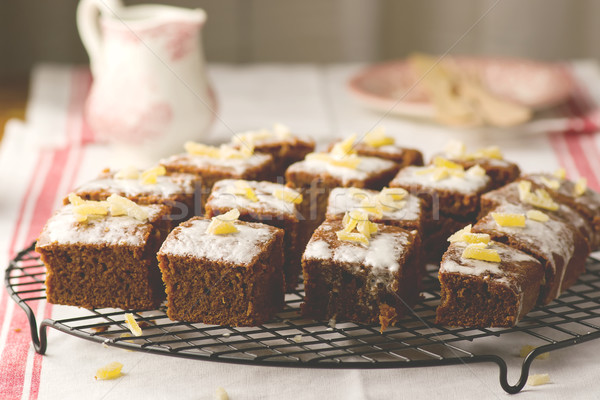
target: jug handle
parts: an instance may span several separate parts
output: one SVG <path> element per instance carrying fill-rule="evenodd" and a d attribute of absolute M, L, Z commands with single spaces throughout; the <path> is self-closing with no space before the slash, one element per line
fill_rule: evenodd
<path fill-rule="evenodd" d="M 104 13 L 110 17 L 117 17 L 118 10 L 123 7 L 121 0 L 81 0 L 78 5 L 76 18 L 77 22 L 77 27 L 83 44 L 88 54 L 90 60 L 90 64 L 93 76 L 97 77 L 103 64 L 102 55 L 102 41 L 99 22 L 99 16 Z"/>

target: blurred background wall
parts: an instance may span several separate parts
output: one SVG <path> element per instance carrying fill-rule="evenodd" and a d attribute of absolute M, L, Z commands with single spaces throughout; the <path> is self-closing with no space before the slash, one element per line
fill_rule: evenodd
<path fill-rule="evenodd" d="M 205 8 L 209 17 L 204 33 L 205 52 L 209 61 L 241 63 L 254 62 L 314 62 L 375 61 L 402 57 L 415 50 L 439 54 L 449 49 L 462 35 L 466 34 L 453 49 L 452 53 L 517 56 L 549 60 L 590 57 L 600 59 L 600 46 L 597 42 L 600 37 L 600 1 L 596 0 L 312 0 L 293 1 L 288 0 L 165 0 L 161 2 L 180 6 Z M 33 64 L 42 61 L 73 63 L 87 63 L 87 57 L 80 42 L 75 23 L 76 0 L 0 0 L 0 77 L 26 75 Z M 154 0 L 124 0 L 124 4 L 161 3 Z"/>

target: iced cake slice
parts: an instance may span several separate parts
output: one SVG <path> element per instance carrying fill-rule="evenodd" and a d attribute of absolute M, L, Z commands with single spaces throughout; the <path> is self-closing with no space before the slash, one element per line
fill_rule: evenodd
<path fill-rule="evenodd" d="M 164 238 L 164 224 L 168 217 L 168 208 L 160 205 L 139 206 L 129 200 L 114 195 L 105 202 L 86 201 L 71 195 L 74 204 L 65 205 L 52 216 L 45 226 L 37 242 L 36 249 L 47 268 L 46 283 L 47 298 L 50 303 L 92 308 L 114 307 L 125 309 L 153 309 L 161 303 L 165 294 L 155 255 Z"/>
<path fill-rule="evenodd" d="M 215 184 L 206 205 L 206 216 L 210 218 L 227 212 L 233 209 L 238 209 L 240 213 L 239 220 L 264 223 L 284 230 L 284 250 L 285 258 L 284 269 L 286 288 L 291 291 L 296 288 L 301 270 L 300 258 L 310 234 L 303 231 L 300 222 L 297 207 L 302 201 L 302 195 L 280 184 L 264 181 L 252 181 L 228 179 L 219 181 Z"/>
<path fill-rule="evenodd" d="M 436 315 L 436 323 L 451 326 L 474 327 L 513 327 L 536 305 L 544 273 L 542 265 L 533 257 L 499 242 L 490 241 L 489 234 L 471 234 L 468 227 L 454 235 L 453 241 L 444 255 L 439 269 L 440 291 L 441 300 Z"/>
<path fill-rule="evenodd" d="M 253 326 L 262 324 L 272 318 L 276 312 L 282 309 L 284 299 L 283 254 L 283 230 L 265 224 L 237 221 L 239 214 L 233 211 L 210 219 L 195 217 L 181 224 L 170 233 L 158 253 L 159 264 L 166 287 L 169 318 L 182 321 L 234 326 Z"/>
<path fill-rule="evenodd" d="M 315 231 L 305 250 L 302 261 L 305 284 L 305 295 L 302 311 L 303 315 L 317 319 L 334 319 L 338 321 L 348 320 L 361 323 L 379 323 L 384 330 L 388 325 L 392 325 L 417 301 L 419 294 L 421 265 L 419 257 L 420 253 L 419 237 L 416 231 L 410 232 L 398 227 L 372 223 L 365 219 L 358 219 L 349 213 L 349 217 L 342 220 L 326 221 Z"/>

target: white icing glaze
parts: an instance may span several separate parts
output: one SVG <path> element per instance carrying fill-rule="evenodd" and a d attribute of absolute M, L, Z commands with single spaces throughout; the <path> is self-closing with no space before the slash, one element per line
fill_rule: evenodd
<path fill-rule="evenodd" d="M 304 254 L 304 258 L 309 259 L 316 259 L 321 260 L 328 259 L 332 257 L 332 253 L 331 249 L 329 245 L 326 241 L 322 240 L 311 240 L 308 244 L 305 250 Z"/>
<path fill-rule="evenodd" d="M 574 247 L 574 239 L 571 231 L 568 230 L 563 222 L 557 220 L 551 219 L 545 222 L 541 222 L 530 219 L 526 219 L 526 227 L 505 227 L 497 225 L 491 216 L 487 216 L 478 223 L 483 229 L 494 229 L 506 233 L 523 241 L 540 252 L 549 263 L 556 275 L 557 269 L 554 254 L 558 255 L 563 259 L 565 264 L 559 274 L 556 278 L 558 282 L 558 294 L 560 294 L 563 280 L 567 265 L 573 255 Z M 525 214 L 528 208 L 514 204 L 503 204 L 494 210 L 494 212 L 503 213 L 512 213 Z"/>
<path fill-rule="evenodd" d="M 472 174 L 465 173 L 463 177 L 450 176 L 447 178 L 435 181 L 432 173 L 418 173 L 424 171 L 432 167 L 430 166 L 419 167 L 417 166 L 410 166 L 403 168 L 393 180 L 393 186 L 402 187 L 413 185 L 418 185 L 429 188 L 453 191 L 465 194 L 472 194 L 482 190 L 487 186 L 490 178 L 486 175 L 480 176 L 476 176 Z"/>
<path fill-rule="evenodd" d="M 187 153 L 181 153 L 162 160 L 161 159 L 160 164 L 165 166 L 176 165 L 181 165 L 198 169 L 219 168 L 231 171 L 235 174 L 241 176 L 249 169 L 261 166 L 268 163 L 272 160 L 272 156 L 265 154 L 254 154 L 247 158 L 241 158 L 223 159 L 197 155 L 191 155 Z"/>
<path fill-rule="evenodd" d="M 271 239 L 274 235 L 273 228 L 265 225 L 259 226 L 255 225 L 251 226 L 242 222 L 236 222 L 237 233 L 218 235 L 206 233 L 210 220 L 198 219 L 190 222 L 190 226 L 179 226 L 167 237 L 160 250 L 161 254 L 180 256 L 189 256 L 219 262 L 225 262 L 238 265 L 249 264 L 259 255 L 261 245 Z"/>
<path fill-rule="evenodd" d="M 332 165 L 326 161 L 313 159 L 309 160 L 305 160 L 292 164 L 287 171 L 298 173 L 299 172 L 306 172 L 318 175 L 324 172 L 341 181 L 343 185 L 347 185 L 354 180 L 364 180 L 378 173 L 394 168 L 396 164 L 391 161 L 375 157 L 364 157 L 360 156 L 361 161 L 355 169 Z"/>
<path fill-rule="evenodd" d="M 375 270 L 385 270 L 391 272 L 396 272 L 399 268 L 398 260 L 402 257 L 409 240 L 409 234 L 406 232 L 379 232 L 371 238 L 368 248 L 358 243 L 346 241 L 337 241 L 337 247 L 333 248 L 326 242 L 321 239 L 311 239 L 303 256 L 307 260 L 313 259 L 322 260 L 326 260 L 330 259 L 334 262 L 344 262 L 373 268 Z M 321 229 L 329 223 L 324 223 L 320 229 Z"/>
<path fill-rule="evenodd" d="M 235 187 L 236 180 L 232 179 L 220 180 L 214 185 L 208 202 L 206 207 L 235 208 L 251 211 L 277 213 L 292 215 L 296 215 L 296 208 L 295 204 L 276 198 L 272 193 L 276 190 L 288 190 L 284 185 L 265 181 L 245 181 L 253 190 L 259 201 L 252 201 L 245 196 L 233 194 L 227 191 L 229 187 Z"/>
<path fill-rule="evenodd" d="M 87 244 L 128 245 L 139 246 L 144 244 L 144 234 L 153 228 L 149 224 L 127 216 L 109 216 L 98 218 L 92 218 L 86 223 L 78 223 L 74 218 L 72 205 L 66 205 L 56 212 L 47 223 L 40 237 L 48 240 L 48 244 L 52 243 L 67 244 Z M 161 211 L 161 206 L 151 205 L 149 206 L 139 206 L 149 213 L 151 220 Z"/>
<path fill-rule="evenodd" d="M 360 207 L 360 204 L 366 197 L 360 194 L 354 195 L 350 188 L 334 188 L 331 192 L 328 200 L 327 215 L 342 215 L 349 211 Z M 382 212 L 383 216 L 382 220 L 402 220 L 411 221 L 418 220 L 421 214 L 421 205 L 419 197 L 409 194 L 401 201 L 405 201 L 405 205 L 401 208 L 393 210 L 386 210 Z M 380 192 L 369 190 L 363 190 L 372 196 Z"/>
<path fill-rule="evenodd" d="M 163 197 L 167 197 L 178 194 L 189 194 L 194 192 L 194 187 L 191 179 L 187 179 L 175 178 L 171 176 L 158 176 L 156 184 L 142 184 L 139 179 L 125 179 L 103 178 L 96 179 L 83 184 L 74 191 L 80 193 L 96 191 L 104 191 L 112 194 L 114 193 L 126 196 L 155 195 Z"/>

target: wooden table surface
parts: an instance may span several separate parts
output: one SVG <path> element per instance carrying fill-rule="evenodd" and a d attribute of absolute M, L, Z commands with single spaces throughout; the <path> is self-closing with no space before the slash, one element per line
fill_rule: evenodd
<path fill-rule="evenodd" d="M 24 77 L 20 78 L 0 78 L 0 141 L 3 136 L 6 123 L 9 119 L 14 118 L 24 119 L 25 115 L 25 110 L 27 101 L 29 85 L 28 78 Z"/>

